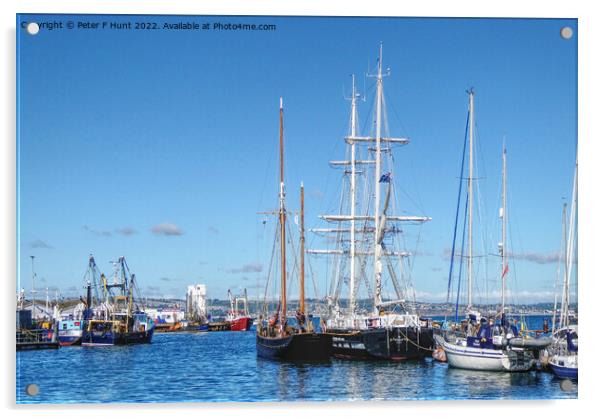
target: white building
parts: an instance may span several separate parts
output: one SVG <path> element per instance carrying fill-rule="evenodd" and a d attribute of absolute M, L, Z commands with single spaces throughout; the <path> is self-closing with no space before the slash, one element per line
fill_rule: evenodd
<path fill-rule="evenodd" d="M 154 320 L 158 321 L 159 323 L 174 324 L 183 321 L 185 318 L 185 313 L 178 308 L 156 309 L 148 308 L 150 309 L 146 309 L 146 313 Z"/>
<path fill-rule="evenodd" d="M 202 284 L 198 284 L 194 285 L 189 285 L 187 289 L 186 300 L 186 311 L 188 319 L 194 321 L 203 321 L 207 319 L 206 296 L 206 285 Z"/>

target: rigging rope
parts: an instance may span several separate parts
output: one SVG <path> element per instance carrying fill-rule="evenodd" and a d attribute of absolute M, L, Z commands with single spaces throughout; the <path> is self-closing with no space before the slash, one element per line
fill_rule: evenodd
<path fill-rule="evenodd" d="M 468 207 L 468 196 L 467 194 L 466 199 L 464 217 L 464 221 L 462 239 L 461 246 L 460 265 L 458 277 L 458 289 L 456 297 L 455 316 L 455 322 L 458 323 L 458 317 L 459 297 L 460 293 L 462 272 L 464 253 L 464 249 L 466 228 Z M 452 258 L 454 258 L 456 254 L 452 254 Z"/>
<path fill-rule="evenodd" d="M 455 247 L 457 232 L 457 228 L 460 205 L 460 201 L 461 197 L 462 187 L 464 179 L 464 170 L 466 150 L 467 141 L 468 135 L 469 119 L 470 113 L 468 113 L 466 123 L 464 143 L 462 158 L 460 177 L 459 183 L 459 187 L 457 199 L 455 220 L 452 244 L 450 265 L 448 279 L 448 285 L 446 303 L 449 303 L 451 288 L 453 269 L 455 254 Z M 457 312 L 456 315 L 457 318 Z"/>

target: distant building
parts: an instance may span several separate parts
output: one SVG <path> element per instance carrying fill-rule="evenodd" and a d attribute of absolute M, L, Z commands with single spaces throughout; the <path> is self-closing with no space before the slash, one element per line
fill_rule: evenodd
<path fill-rule="evenodd" d="M 158 309 L 150 308 L 145 311 L 156 323 L 174 324 L 183 321 L 185 318 L 185 313 L 178 308 L 169 309 L 171 308 L 166 308 Z"/>
<path fill-rule="evenodd" d="M 186 315 L 188 320 L 195 321 L 205 321 L 207 318 L 206 293 L 206 285 L 202 284 L 198 284 L 194 285 L 189 285 L 187 289 L 186 300 Z"/>

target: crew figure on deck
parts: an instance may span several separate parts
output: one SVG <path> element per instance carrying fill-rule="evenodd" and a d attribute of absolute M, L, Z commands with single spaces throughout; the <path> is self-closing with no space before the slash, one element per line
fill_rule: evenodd
<path fill-rule="evenodd" d="M 301 333 L 303 333 L 306 331 L 305 326 L 305 322 L 306 322 L 305 318 L 305 314 L 299 310 L 297 310 L 295 315 L 298 326 Z"/>

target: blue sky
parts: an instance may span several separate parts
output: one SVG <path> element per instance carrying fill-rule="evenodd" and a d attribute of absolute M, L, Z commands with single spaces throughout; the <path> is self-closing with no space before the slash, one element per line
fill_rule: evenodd
<path fill-rule="evenodd" d="M 384 42 L 384 63 L 392 72 L 385 85 L 391 132 L 411 137 L 411 144 L 396 151 L 396 183 L 410 198 L 398 203 L 407 213 L 428 215 L 434 219 L 420 228 L 408 228 L 408 243 L 421 236 L 411 275 L 420 300 L 440 300 L 445 293 L 467 103 L 466 88 L 475 87 L 479 170 L 486 244 L 493 249 L 500 235 L 496 213 L 499 200 L 502 137 L 507 143 L 511 251 L 518 255 L 511 267 L 511 283 L 520 301 L 550 300 L 557 267 L 552 257 L 559 249 L 563 197 L 570 199 L 576 147 L 577 29 L 575 20 L 460 19 L 266 18 L 174 17 L 152 19 L 162 23 L 183 21 L 264 23 L 277 24 L 277 31 L 145 31 L 43 30 L 35 37 L 18 30 L 19 228 L 19 272 L 23 287 L 30 288 L 30 255 L 35 255 L 41 286 L 57 286 L 65 293 L 80 291 L 88 254 L 93 252 L 101 269 L 110 274 L 110 261 L 124 254 L 147 294 L 182 296 L 188 283 L 205 282 L 212 297 L 226 298 L 226 289 L 253 288 L 266 279 L 272 236 L 270 226 L 258 212 L 277 207 L 278 97 L 284 97 L 288 203 L 294 210 L 299 182 L 305 181 L 307 227 L 325 226 L 316 216 L 336 210 L 341 173 L 328 167 L 327 160 L 344 158 L 344 136 L 348 130 L 350 73 L 356 73 L 368 100 L 359 107 L 361 128 L 370 117 L 374 80 L 362 75 L 375 66 L 379 41 Z M 148 21 L 144 17 L 23 16 L 24 20 Z M 309 259 L 322 297 L 327 289 L 325 258 Z M 571 26 L 576 36 L 567 41 L 559 36 L 560 27 Z M 492 261 L 487 286 L 495 288 L 496 261 Z M 320 248 L 320 241 L 308 236 L 308 243 Z"/>

